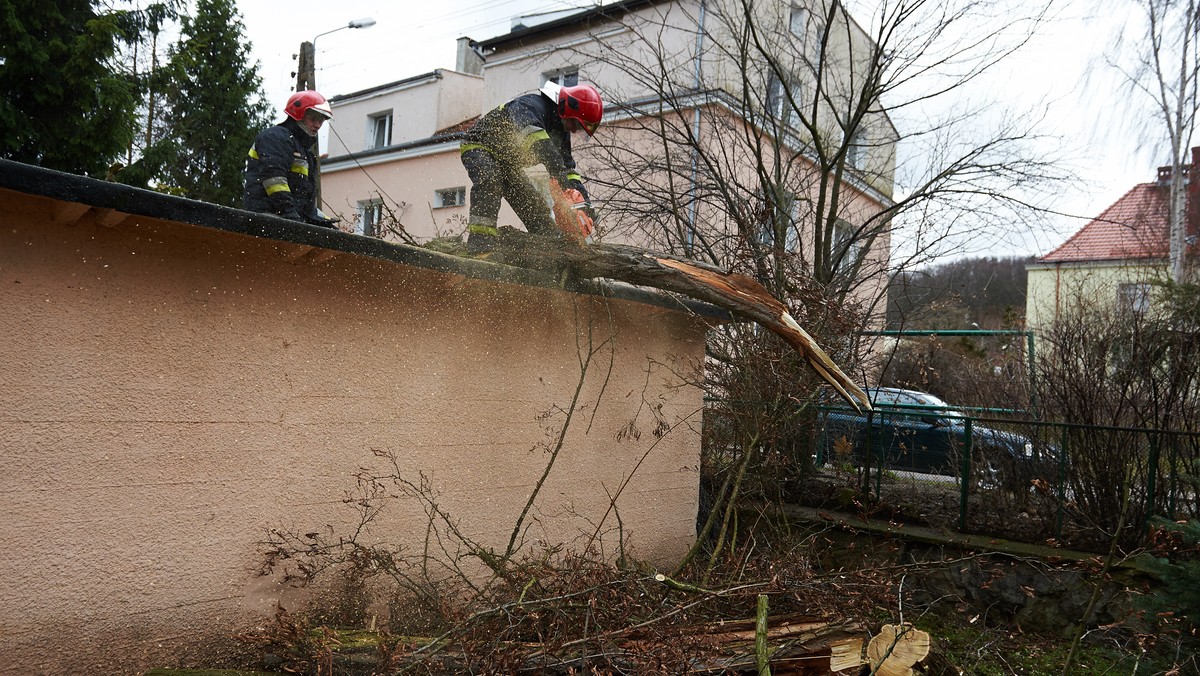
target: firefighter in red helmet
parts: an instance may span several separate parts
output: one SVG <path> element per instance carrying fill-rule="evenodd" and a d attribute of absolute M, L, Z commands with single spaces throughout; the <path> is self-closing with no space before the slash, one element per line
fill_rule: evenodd
<path fill-rule="evenodd" d="M 274 214 L 293 220 L 325 227 L 336 227 L 337 220 L 326 218 L 320 211 L 316 202 L 316 177 L 317 167 L 312 149 L 318 132 L 325 121 L 334 117 L 331 108 L 324 96 L 314 91 L 300 91 L 290 96 L 284 108 L 286 120 L 261 132 L 250 150 L 245 172 L 244 208 L 251 211 Z"/>
<path fill-rule="evenodd" d="M 462 162 L 472 182 L 467 243 L 469 252 L 475 253 L 490 250 L 498 234 L 497 219 L 502 199 L 507 200 L 529 232 L 539 234 L 564 234 L 580 242 L 592 233 L 594 215 L 590 207 L 590 199 L 571 155 L 571 133 L 583 130 L 590 136 L 594 134 L 603 116 L 603 103 L 597 90 L 590 85 L 562 86 L 548 81 L 539 92 L 522 95 L 488 112 L 466 134 L 460 148 Z M 524 169 L 544 164 L 550 178 L 546 187 L 553 206 L 548 209 L 546 199 Z"/>

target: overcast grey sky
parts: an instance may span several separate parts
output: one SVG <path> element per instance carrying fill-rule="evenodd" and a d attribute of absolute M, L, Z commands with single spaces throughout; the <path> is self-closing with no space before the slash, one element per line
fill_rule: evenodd
<path fill-rule="evenodd" d="M 339 0 L 290 0 L 286 3 L 263 0 L 239 0 L 239 7 L 260 68 L 267 94 L 276 105 L 282 105 L 294 84 L 295 55 L 301 43 L 363 17 L 375 18 L 376 25 L 367 29 L 343 29 L 320 37 L 316 42 L 317 84 L 323 94 L 333 96 L 455 65 L 456 39 L 462 35 L 482 40 L 509 31 L 511 19 L 519 15 L 592 5 L 582 0 Z M 995 73 L 987 86 L 1013 100 L 1040 104 L 1045 112 L 1044 131 L 1058 137 L 1072 151 L 1083 182 L 1061 194 L 1061 210 L 1085 216 L 1095 216 L 1135 184 L 1153 179 L 1155 167 L 1168 161 L 1136 143 L 1116 122 L 1120 116 L 1113 115 L 1126 97 L 1114 91 L 1113 74 L 1086 76 L 1124 21 L 1111 5 L 1097 17 L 1097 3 L 1092 0 L 1059 0 L 1057 19 L 1049 24 L 1027 50 L 1010 60 L 1003 71 Z M 1060 217 L 1052 223 L 1049 231 L 999 254 L 1045 254 L 1084 222 Z M 847 1 L 859 23 L 869 24 L 868 0 Z"/>
<path fill-rule="evenodd" d="M 590 6 L 590 2 L 578 0 L 346 0 L 289 0 L 285 3 L 265 0 L 239 0 L 238 4 L 256 57 L 262 62 L 264 86 L 272 99 L 287 97 L 294 82 L 295 61 L 291 60 L 302 42 L 312 40 L 316 35 L 346 26 L 352 20 L 371 16 L 378 22 L 373 28 L 337 30 L 316 40 L 317 84 L 322 93 L 332 96 L 455 65 L 456 39 L 461 36 L 483 39 L 508 32 L 511 19 L 521 14 Z"/>

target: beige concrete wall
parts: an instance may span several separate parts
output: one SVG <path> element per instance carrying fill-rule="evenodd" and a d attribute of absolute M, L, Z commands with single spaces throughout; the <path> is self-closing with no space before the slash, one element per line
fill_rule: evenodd
<path fill-rule="evenodd" d="M 343 502 L 358 467 L 383 467 L 373 450 L 394 453 L 407 479 L 424 474 L 465 533 L 487 545 L 502 547 L 547 458 L 543 446 L 576 388 L 589 333 L 598 351 L 584 383 L 580 412 L 534 511 L 529 540 L 578 545 L 602 519 L 610 495 L 632 476 L 617 504 L 634 555 L 662 564 L 676 562 L 692 541 L 696 511 L 701 393 L 658 365 L 702 357 L 703 326 L 688 315 L 636 303 L 490 281 L 150 218 L 79 210 L 66 203 L 0 189 L 0 508 L 0 599 L 0 671 L 7 673 L 119 673 L 212 659 L 233 633 L 269 615 L 282 590 L 256 576 L 262 539 L 271 528 L 346 533 L 356 518 Z M 387 506 L 369 538 L 420 547 L 426 523 L 417 503 L 401 499 Z M 672 431 L 659 442 L 645 400 L 657 403 Z M 604 524 L 603 552 L 614 555 L 616 521 L 610 514 Z M 632 423 L 642 435 L 618 434 Z"/>
<path fill-rule="evenodd" d="M 483 77 L 444 69 L 439 71 L 442 76 L 442 85 L 438 91 L 437 115 L 435 132 L 470 119 L 487 111 L 480 105 L 483 85 Z"/>

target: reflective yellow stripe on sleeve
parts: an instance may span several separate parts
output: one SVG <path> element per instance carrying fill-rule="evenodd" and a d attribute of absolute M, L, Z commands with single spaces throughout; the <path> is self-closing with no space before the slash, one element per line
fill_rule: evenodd
<path fill-rule="evenodd" d="M 249 157 L 255 159 L 259 159 L 259 156 L 255 147 L 252 146 L 248 153 Z"/>
<path fill-rule="evenodd" d="M 309 174 L 309 166 L 307 162 L 303 161 L 295 161 L 291 166 L 290 171 L 307 177 Z"/>
<path fill-rule="evenodd" d="M 568 171 L 567 176 L 568 181 L 574 180 L 582 183 L 582 177 L 579 173 L 572 171 Z"/>
<path fill-rule="evenodd" d="M 268 196 L 281 192 L 290 192 L 290 187 L 286 178 L 280 177 L 265 178 L 262 182 L 265 191 Z"/>
<path fill-rule="evenodd" d="M 548 132 L 542 128 L 530 125 L 520 129 L 523 136 L 523 150 L 528 151 L 537 142 L 550 139 Z"/>

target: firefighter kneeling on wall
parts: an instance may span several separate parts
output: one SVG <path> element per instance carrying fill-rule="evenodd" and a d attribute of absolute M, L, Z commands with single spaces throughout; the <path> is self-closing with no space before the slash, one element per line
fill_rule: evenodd
<path fill-rule="evenodd" d="M 493 249 L 498 234 L 497 219 L 502 199 L 507 200 L 528 231 L 540 235 L 564 235 L 576 241 L 584 241 L 594 228 L 589 198 L 571 154 L 570 134 L 583 129 L 592 136 L 603 117 L 603 103 L 597 90 L 590 85 L 562 86 L 548 81 L 539 92 L 520 96 L 488 112 L 466 134 L 460 148 L 462 162 L 472 183 L 471 191 L 467 247 L 469 253 L 481 253 Z M 544 164 L 548 174 L 547 190 L 554 205 L 549 210 L 542 192 L 532 182 L 525 168 Z"/>
<path fill-rule="evenodd" d="M 316 177 L 317 167 L 312 149 L 318 132 L 325 121 L 333 117 L 332 110 L 324 96 L 314 91 L 300 91 L 290 96 L 284 109 L 287 119 L 259 133 L 251 149 L 245 170 L 244 208 L 251 211 L 275 214 L 289 219 L 320 226 L 336 228 L 337 219 L 326 218 L 318 208 L 316 201 Z"/>

